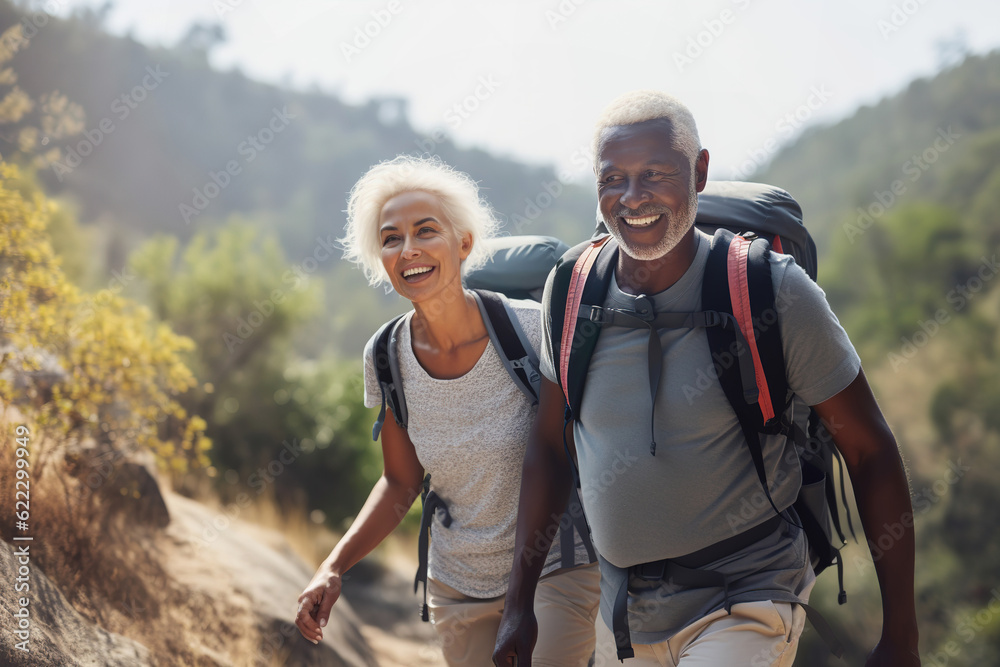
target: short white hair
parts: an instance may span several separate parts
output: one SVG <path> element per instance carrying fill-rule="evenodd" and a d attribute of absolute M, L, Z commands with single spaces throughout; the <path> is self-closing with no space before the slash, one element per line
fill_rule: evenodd
<path fill-rule="evenodd" d="M 598 166 L 602 137 L 607 129 L 618 126 L 630 125 L 652 120 L 665 119 L 671 122 L 673 148 L 682 153 L 694 163 L 702 147 L 693 115 L 685 105 L 673 96 L 657 90 L 637 90 L 625 94 L 612 101 L 603 111 L 596 124 L 592 142 L 595 170 Z"/>
<path fill-rule="evenodd" d="M 457 234 L 471 233 L 473 242 L 470 254 L 462 265 L 463 273 L 481 267 L 489 258 L 484 241 L 494 236 L 500 225 L 492 207 L 479 194 L 479 185 L 467 174 L 455 169 L 436 157 L 418 157 L 401 155 L 371 167 L 352 188 L 349 196 L 344 238 L 338 239 L 344 251 L 344 257 L 360 266 L 372 286 L 390 282 L 382 263 L 379 221 L 382 209 L 389 200 L 400 194 L 410 192 L 426 192 L 437 197 Z"/>

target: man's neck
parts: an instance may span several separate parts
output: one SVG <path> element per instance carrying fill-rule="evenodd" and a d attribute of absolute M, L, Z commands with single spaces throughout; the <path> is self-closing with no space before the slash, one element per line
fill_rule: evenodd
<path fill-rule="evenodd" d="M 676 283 L 686 272 L 693 262 L 697 249 L 696 229 L 692 226 L 677 245 L 662 257 L 652 260 L 636 260 L 620 249 L 615 276 L 619 287 L 625 293 L 635 295 L 651 295 L 664 291 Z"/>

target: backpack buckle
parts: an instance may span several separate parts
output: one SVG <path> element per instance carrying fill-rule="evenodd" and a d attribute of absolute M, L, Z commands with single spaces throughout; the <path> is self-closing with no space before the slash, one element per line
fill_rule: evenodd
<path fill-rule="evenodd" d="M 638 564 L 629 568 L 632 574 L 643 581 L 659 581 L 664 579 L 666 575 L 667 560 L 656 561 Z"/>
<path fill-rule="evenodd" d="M 604 320 L 603 315 L 603 307 L 584 304 L 580 306 L 582 311 L 584 308 L 589 309 L 585 318 L 596 324 L 602 324 Z"/>
<path fill-rule="evenodd" d="M 633 306 L 634 312 L 637 317 L 645 321 L 653 321 L 656 315 L 654 306 L 651 299 L 648 296 L 641 294 L 637 296 L 636 295 Z"/>

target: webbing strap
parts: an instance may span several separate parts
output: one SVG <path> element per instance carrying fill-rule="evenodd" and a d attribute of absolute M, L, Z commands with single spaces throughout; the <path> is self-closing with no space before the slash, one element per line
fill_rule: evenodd
<path fill-rule="evenodd" d="M 373 350 L 373 364 L 381 393 L 381 408 L 373 426 L 372 435 L 374 441 L 378 440 L 385 418 L 387 405 L 392 410 L 395 422 L 403 429 L 407 428 L 408 416 L 405 402 L 402 398 L 402 383 L 398 368 L 398 359 L 396 353 L 396 341 L 405 316 L 400 315 L 383 325 L 376 334 Z"/>
<path fill-rule="evenodd" d="M 560 534 L 561 568 L 568 568 L 576 565 L 575 556 L 575 549 L 574 530 L 581 536 L 581 540 L 588 554 L 588 562 L 592 563 L 596 561 L 596 553 L 589 535 L 589 527 L 584 516 L 582 504 L 578 490 L 575 485 L 571 490 L 570 496 L 565 515 L 560 520 Z M 569 521 L 562 520 L 567 517 Z"/>
<path fill-rule="evenodd" d="M 806 613 L 808 619 L 813 627 L 830 649 L 831 653 L 838 658 L 843 658 L 844 647 L 829 624 L 821 613 L 810 605 L 803 603 L 796 603 L 800 605 Z"/>
<path fill-rule="evenodd" d="M 774 418 L 775 414 L 771 403 L 769 391 L 754 332 L 750 301 L 748 277 L 748 258 L 752 241 L 738 235 L 733 237 L 728 254 L 728 276 L 730 297 L 732 301 L 733 313 L 746 341 L 749 345 L 754 367 L 754 376 L 756 380 L 755 391 L 748 395 L 745 390 L 744 398 L 748 404 L 757 403 L 763 416 L 764 424 Z"/>
<path fill-rule="evenodd" d="M 471 290 L 475 299 L 491 342 L 496 350 L 501 361 L 514 383 L 533 404 L 537 404 L 540 379 L 537 355 L 520 326 L 519 322 L 508 301 L 502 294 L 481 290 Z"/>
<path fill-rule="evenodd" d="M 618 326 L 631 328 L 648 329 L 647 359 L 649 393 L 651 398 L 650 435 L 650 454 L 655 456 L 656 451 L 655 430 L 655 413 L 656 397 L 662 374 L 662 344 L 659 337 L 659 329 L 723 327 L 732 330 L 740 342 L 737 353 L 744 393 L 756 391 L 753 369 L 753 361 L 749 353 L 749 348 L 735 319 L 729 313 L 713 311 L 687 312 L 667 312 L 655 313 L 648 297 L 640 296 L 636 300 L 637 311 L 605 308 L 598 306 L 583 304 L 579 306 L 577 317 L 589 320 L 601 326 Z"/>
<path fill-rule="evenodd" d="M 421 611 L 421 617 L 426 623 L 429 619 L 429 612 L 427 604 L 427 582 L 429 538 L 432 519 L 437 509 L 443 512 L 442 525 L 447 528 L 451 525 L 452 519 L 446 503 L 431 489 L 424 497 L 421 518 L 420 530 L 418 540 L 418 568 L 414 583 L 414 594 L 418 591 L 419 585 L 422 581 L 424 585 L 424 599 Z"/>
<path fill-rule="evenodd" d="M 616 592 L 612 613 L 612 625 L 619 661 L 635 656 L 631 646 L 627 607 L 629 578 L 633 576 L 644 581 L 662 581 L 674 586 L 702 587 L 717 587 L 723 589 L 727 614 L 731 611 L 732 604 L 729 598 L 729 580 L 723 573 L 699 568 L 744 549 L 773 533 L 780 525 L 781 517 L 774 517 L 736 535 L 682 557 L 639 564 L 629 567 Z"/>
<path fill-rule="evenodd" d="M 605 236 L 587 247 L 574 264 L 565 306 L 564 323 L 559 362 L 560 366 L 560 378 L 567 405 L 570 405 L 568 374 L 569 370 L 570 354 L 576 329 L 577 321 L 576 315 L 583 296 L 584 285 L 602 247 L 611 236 Z"/>

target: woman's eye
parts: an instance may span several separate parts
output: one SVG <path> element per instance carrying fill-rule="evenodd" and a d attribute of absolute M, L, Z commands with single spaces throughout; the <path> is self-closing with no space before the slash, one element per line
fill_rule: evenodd
<path fill-rule="evenodd" d="M 382 243 L 383 247 L 388 245 L 392 242 L 398 240 L 398 236 L 394 235 L 389 235 L 385 237 L 384 238 Z"/>

